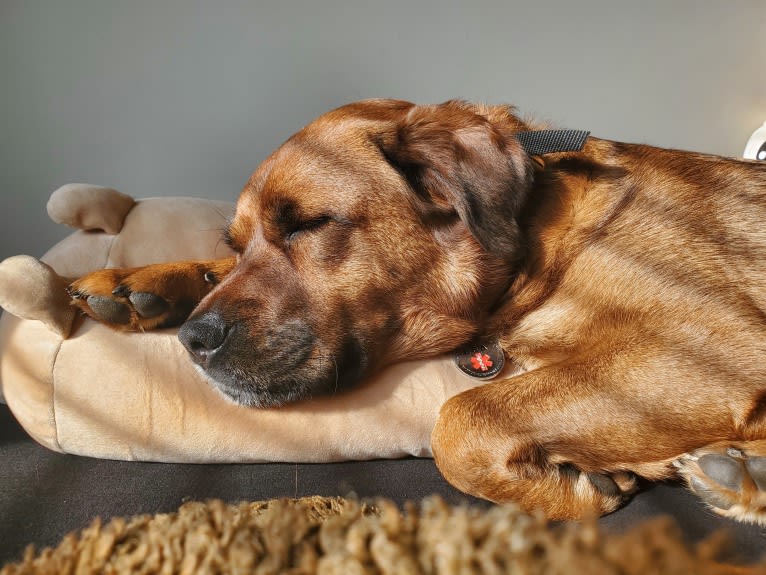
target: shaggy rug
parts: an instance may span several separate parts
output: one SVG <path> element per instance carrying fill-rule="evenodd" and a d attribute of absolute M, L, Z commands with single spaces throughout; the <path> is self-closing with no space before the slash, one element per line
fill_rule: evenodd
<path fill-rule="evenodd" d="M 738 573 L 739 569 L 714 562 L 724 543 L 717 536 L 693 547 L 686 545 L 671 519 L 660 519 L 642 524 L 629 533 L 618 535 L 600 533 L 595 520 L 552 526 L 539 516 L 524 514 L 512 505 L 484 509 L 448 505 L 438 498 L 430 498 L 401 510 L 388 500 L 364 503 L 346 499 L 318 497 L 231 505 L 218 501 L 186 503 L 173 513 L 113 519 L 105 524 L 97 519 L 87 529 L 67 535 L 57 547 L 37 552 L 30 546 L 21 562 L 2 567 L 0 575 L 43 574 L 282 574 L 501 574 L 512 573 L 535 574 L 677 574 Z"/>

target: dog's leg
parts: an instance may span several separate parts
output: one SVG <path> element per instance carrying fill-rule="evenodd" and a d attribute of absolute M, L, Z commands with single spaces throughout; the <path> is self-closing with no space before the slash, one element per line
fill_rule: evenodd
<path fill-rule="evenodd" d="M 576 429 L 592 425 L 594 417 L 606 416 L 607 412 L 599 413 L 599 406 L 594 403 L 590 417 L 581 419 L 584 414 L 567 413 L 567 404 L 575 399 L 551 387 L 556 378 L 555 370 L 539 370 L 548 373 L 540 374 L 533 372 L 473 389 L 455 396 L 443 406 L 432 438 L 432 447 L 436 463 L 445 478 L 464 492 L 496 502 L 516 502 L 529 511 L 540 509 L 551 519 L 575 519 L 589 514 L 600 515 L 617 509 L 637 488 L 637 478 L 630 468 L 617 465 L 618 454 L 613 453 L 611 462 L 596 452 L 607 448 L 611 437 L 606 433 L 595 451 L 587 455 L 587 442 L 595 430 Z M 580 407 L 585 406 L 589 400 L 584 393 Z"/>
<path fill-rule="evenodd" d="M 141 331 L 178 325 L 183 322 L 202 298 L 231 271 L 235 264 L 235 257 L 217 260 L 178 262 L 125 269 L 104 269 L 89 274 L 73 282 L 68 288 L 73 304 L 89 316 L 116 329 L 130 331 Z"/>
<path fill-rule="evenodd" d="M 685 478 L 691 490 L 701 497 L 716 513 L 742 521 L 758 523 L 766 526 L 766 439 L 746 442 L 725 442 L 713 444 L 684 455 L 675 462 L 680 474 Z"/>
<path fill-rule="evenodd" d="M 710 409 L 710 404 L 718 400 L 722 406 L 736 403 L 736 394 L 721 385 L 719 397 L 711 397 L 709 382 L 686 370 L 685 364 L 655 360 L 665 370 L 652 369 L 652 361 L 642 354 L 646 371 L 620 369 L 626 358 L 616 363 L 614 353 L 603 357 L 581 358 L 573 365 L 566 362 L 533 370 L 512 378 L 491 383 L 463 392 L 444 404 L 431 439 L 435 460 L 446 479 L 467 493 L 498 502 L 516 501 L 528 510 L 541 509 L 551 518 L 567 519 L 610 512 L 620 506 L 635 489 L 639 477 L 652 481 L 678 476 L 673 462 L 681 454 L 689 452 L 732 430 L 730 408 Z M 663 381 L 675 381 L 684 392 L 683 401 L 668 387 L 647 388 L 647 373 L 659 373 Z M 703 424 L 689 413 L 707 413 Z M 698 384 L 708 389 L 707 394 L 697 393 Z M 765 477 L 757 471 L 753 480 Z"/>

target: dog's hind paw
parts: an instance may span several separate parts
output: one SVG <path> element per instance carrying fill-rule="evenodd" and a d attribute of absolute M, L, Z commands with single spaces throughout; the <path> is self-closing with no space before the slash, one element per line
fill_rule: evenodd
<path fill-rule="evenodd" d="M 719 444 L 711 445 L 682 456 L 674 462 L 680 475 L 687 481 L 689 488 L 718 514 L 742 521 L 766 525 L 766 440 L 733 444 Z"/>

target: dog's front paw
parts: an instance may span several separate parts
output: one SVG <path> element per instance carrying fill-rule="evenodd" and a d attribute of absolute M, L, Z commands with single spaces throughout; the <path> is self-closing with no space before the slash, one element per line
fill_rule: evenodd
<path fill-rule="evenodd" d="M 685 478 L 691 490 L 695 493 L 716 512 L 724 516 L 743 521 L 766 525 L 766 440 L 727 445 L 719 444 L 703 448 L 681 457 L 675 463 L 681 476 Z"/>
<path fill-rule="evenodd" d="M 201 299 L 216 284 L 216 277 L 209 267 L 197 262 L 186 262 L 173 264 L 161 264 L 129 269 L 103 269 L 89 274 L 73 282 L 67 289 L 73 305 L 92 318 L 116 329 L 130 331 L 142 331 L 173 326 L 182 323 Z"/>

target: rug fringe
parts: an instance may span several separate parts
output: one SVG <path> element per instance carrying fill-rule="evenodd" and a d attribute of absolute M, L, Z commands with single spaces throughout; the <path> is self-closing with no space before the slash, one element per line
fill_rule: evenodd
<path fill-rule="evenodd" d="M 535 574 L 562 574 L 729 573 L 749 571 L 715 562 L 724 542 L 717 536 L 694 547 L 686 545 L 677 526 L 668 518 L 651 520 L 620 536 L 601 533 L 595 520 L 552 526 L 542 516 L 525 514 L 512 505 L 481 508 L 449 505 L 437 497 L 426 498 L 419 505 L 407 504 L 403 511 L 390 501 L 380 500 L 371 503 L 341 498 L 310 497 L 296 500 L 283 499 L 230 505 L 218 500 L 186 503 L 173 513 L 113 519 L 106 523 L 97 518 L 84 530 L 67 535 L 57 547 L 37 552 L 29 546 L 20 562 L 3 566 L 0 575 L 181 574 L 318 574 L 322 575 L 514 573 Z"/>

